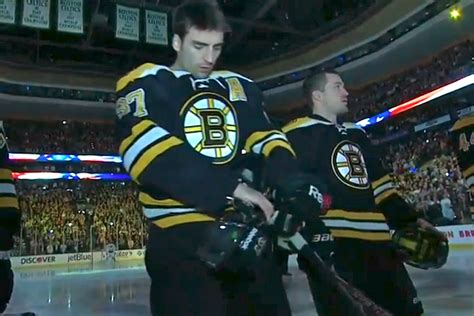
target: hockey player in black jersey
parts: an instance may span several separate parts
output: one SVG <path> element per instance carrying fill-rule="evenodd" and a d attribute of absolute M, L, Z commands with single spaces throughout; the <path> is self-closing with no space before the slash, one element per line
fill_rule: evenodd
<path fill-rule="evenodd" d="M 13 182 L 11 170 L 9 168 L 9 157 L 8 148 L 2 122 L 0 122 L 0 315 L 4 312 L 11 297 L 13 289 L 13 274 L 9 257 L 9 253 L 13 246 L 13 235 L 20 230 L 21 216 L 17 197 L 15 187 Z"/>
<path fill-rule="evenodd" d="M 457 155 L 460 168 L 464 179 L 469 191 L 469 205 L 471 221 L 474 221 L 474 114 L 466 116 L 459 119 L 453 126 L 451 130 L 452 138 Z"/>
<path fill-rule="evenodd" d="M 365 292 L 372 300 L 397 316 L 413 316 L 422 314 L 423 309 L 411 280 L 401 260 L 391 245 L 390 229 L 400 229 L 412 224 L 427 229 L 434 229 L 427 221 L 418 218 L 416 211 L 409 206 L 399 194 L 391 179 L 391 175 L 383 170 L 364 130 L 353 124 L 337 124 L 337 116 L 347 112 L 348 95 L 341 77 L 335 72 L 325 72 L 312 75 L 304 81 L 303 89 L 312 110 L 312 115 L 299 118 L 287 124 L 283 129 L 296 153 L 300 165 L 305 171 L 320 174 L 328 185 L 328 191 L 333 197 L 332 208 L 322 217 L 325 225 L 331 232 L 334 239 L 334 265 L 338 273 L 354 285 Z M 304 260 L 299 260 L 303 270 L 307 272 L 315 301 L 320 314 L 328 316 L 339 315 L 334 307 L 338 305 L 323 288 L 319 288 L 311 278 L 311 269 L 304 265 Z M 316 235 L 322 233 L 317 230 Z"/>
<path fill-rule="evenodd" d="M 253 81 L 239 74 L 227 71 L 212 71 L 222 50 L 224 35 L 228 28 L 222 13 L 216 5 L 204 1 L 183 3 L 174 13 L 172 46 L 177 53 L 176 62 L 170 67 L 152 64 L 144 64 L 117 81 L 117 113 L 120 141 L 120 151 L 124 166 L 140 189 L 139 199 L 150 224 L 145 263 L 151 281 L 150 306 L 154 315 L 290 315 L 290 309 L 277 268 L 271 256 L 255 263 L 254 272 L 251 277 L 222 278 L 210 272 L 197 255 L 210 230 L 216 227 L 216 220 L 233 211 L 229 204 L 229 198 L 259 207 L 269 219 L 274 211 L 272 204 L 260 193 L 241 182 L 238 168 L 246 153 L 263 156 L 270 172 L 266 175 L 269 185 L 280 183 L 282 177 L 293 173 L 297 167 L 294 152 L 283 133 L 272 126 L 262 108 L 263 95 Z"/>

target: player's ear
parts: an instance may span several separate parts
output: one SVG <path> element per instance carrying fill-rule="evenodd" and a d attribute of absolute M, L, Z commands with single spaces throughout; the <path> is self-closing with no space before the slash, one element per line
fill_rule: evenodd
<path fill-rule="evenodd" d="M 175 51 L 178 52 L 181 50 L 182 41 L 179 35 L 175 34 L 173 36 L 172 42 L 172 46 Z"/>
<path fill-rule="evenodd" d="M 321 91 L 317 90 L 313 90 L 312 94 L 310 95 L 312 95 L 312 99 L 313 103 L 316 101 L 321 102 L 322 99 L 322 95 Z"/>

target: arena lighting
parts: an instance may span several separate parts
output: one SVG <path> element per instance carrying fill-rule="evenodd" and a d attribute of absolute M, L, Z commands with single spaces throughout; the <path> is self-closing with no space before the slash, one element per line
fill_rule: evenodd
<path fill-rule="evenodd" d="M 474 83 L 474 74 L 472 74 L 459 80 L 418 97 L 414 99 L 394 107 L 386 111 L 372 117 L 361 120 L 356 124 L 360 126 L 364 127 L 376 124 L 389 118 L 394 117 L 404 112 L 412 109 L 418 106 L 468 86 Z M 58 154 L 39 154 L 17 153 L 10 153 L 9 157 L 13 161 L 24 161 L 47 162 L 89 162 L 112 163 L 122 163 L 121 156 L 93 155 Z"/>
<path fill-rule="evenodd" d="M 90 162 L 113 163 L 121 163 L 122 159 L 118 156 L 86 155 L 62 154 L 39 154 L 17 153 L 10 153 L 9 158 L 13 161 L 25 161 L 48 162 Z"/>
<path fill-rule="evenodd" d="M 364 127 L 376 124 L 389 118 L 392 118 L 402 113 L 412 109 L 418 106 L 436 99 L 440 97 L 466 87 L 474 83 L 474 74 L 472 74 L 445 86 L 439 88 L 409 101 L 394 107 L 386 111 L 372 117 L 361 120 L 355 124 Z"/>
<path fill-rule="evenodd" d="M 456 20 L 461 17 L 461 13 L 459 9 L 455 8 L 451 9 L 449 13 L 451 18 L 451 19 Z"/>
<path fill-rule="evenodd" d="M 68 180 L 119 180 L 117 181 L 124 180 L 122 181 L 130 180 L 130 176 L 127 174 L 101 173 L 71 173 L 49 172 L 12 172 L 13 178 L 17 180 Z"/>

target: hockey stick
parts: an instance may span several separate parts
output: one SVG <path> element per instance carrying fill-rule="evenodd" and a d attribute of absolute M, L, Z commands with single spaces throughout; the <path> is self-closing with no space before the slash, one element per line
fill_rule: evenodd
<path fill-rule="evenodd" d="M 353 316 L 392 316 L 392 314 L 376 304 L 361 291 L 344 280 L 334 271 L 327 266 L 317 253 L 313 251 L 301 234 L 298 232 L 291 237 L 278 239 L 278 244 L 284 248 L 289 248 L 295 251 L 302 256 L 315 267 L 315 271 L 320 279 L 325 283 L 327 288 L 333 289 L 339 294 L 341 302 L 348 310 L 347 314 Z"/>

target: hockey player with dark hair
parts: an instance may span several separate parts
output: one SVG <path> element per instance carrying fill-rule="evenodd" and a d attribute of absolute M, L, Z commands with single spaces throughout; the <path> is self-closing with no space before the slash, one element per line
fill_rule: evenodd
<path fill-rule="evenodd" d="M 458 162 L 464 179 L 469 191 L 469 206 L 471 221 L 474 221 L 474 114 L 465 116 L 458 119 L 451 129 L 453 143 L 458 158 Z"/>
<path fill-rule="evenodd" d="M 293 151 L 284 134 L 272 126 L 263 110 L 263 95 L 252 80 L 231 71 L 212 71 L 224 45 L 224 36 L 229 28 L 222 13 L 216 4 L 203 1 L 194 1 L 181 4 L 174 13 L 172 46 L 178 55 L 172 67 L 150 64 L 144 64 L 117 81 L 117 116 L 121 143 L 119 151 L 126 169 L 140 189 L 139 199 L 150 224 L 145 263 L 151 282 L 150 302 L 152 315 L 291 315 L 290 309 L 271 250 L 259 260 L 243 267 L 252 273 L 242 274 L 212 273 L 199 254 L 212 232 L 218 233 L 226 227 L 218 225 L 218 219 L 238 213 L 229 201 L 252 205 L 263 211 L 266 218 L 270 219 L 274 212 L 273 206 L 262 193 L 243 183 L 239 166 L 246 153 L 263 156 L 268 167 L 266 182 L 272 185 L 292 179 L 282 179 L 295 173 L 297 166 Z M 316 212 L 321 206 L 318 199 L 310 198 L 308 212 Z M 253 230 L 242 245 L 247 249 L 257 230 Z M 232 265 L 240 258 L 233 258 Z"/>
<path fill-rule="evenodd" d="M 334 197 L 331 208 L 322 217 L 324 224 L 317 226 L 312 232 L 310 227 L 305 234 L 319 236 L 329 229 L 334 239 L 334 255 L 331 259 L 337 272 L 350 283 L 362 290 L 375 302 L 397 316 L 414 316 L 423 314 L 423 309 L 414 286 L 404 266 L 399 253 L 403 250 L 408 262 L 423 268 L 432 267 L 439 267 L 445 263 L 447 255 L 447 239 L 430 224 L 419 217 L 417 212 L 401 197 L 391 179 L 391 175 L 384 170 L 364 130 L 351 123 L 338 124 L 337 120 L 338 116 L 347 112 L 348 94 L 338 73 L 333 71 L 327 71 L 312 75 L 304 81 L 303 90 L 312 111 L 311 115 L 291 121 L 283 129 L 296 153 L 301 167 L 304 171 L 320 175 L 327 185 L 328 192 Z M 306 264 L 304 259 L 299 258 L 300 267 L 307 273 L 312 292 L 319 314 L 327 316 L 340 315 L 336 310 L 337 303 L 323 287 L 318 287 L 317 280 L 313 280 L 314 271 Z M 429 252 L 424 252 L 419 246 L 424 241 L 429 241 Z M 396 243 L 392 242 L 390 229 L 395 229 Z"/>
<path fill-rule="evenodd" d="M 12 176 L 12 172 L 9 168 L 9 155 L 5 132 L 3 126 L 3 122 L 0 122 L 0 315 L 4 312 L 10 300 L 13 291 L 14 277 L 10 261 L 10 252 L 13 247 L 13 235 L 20 230 L 21 215 Z"/>

